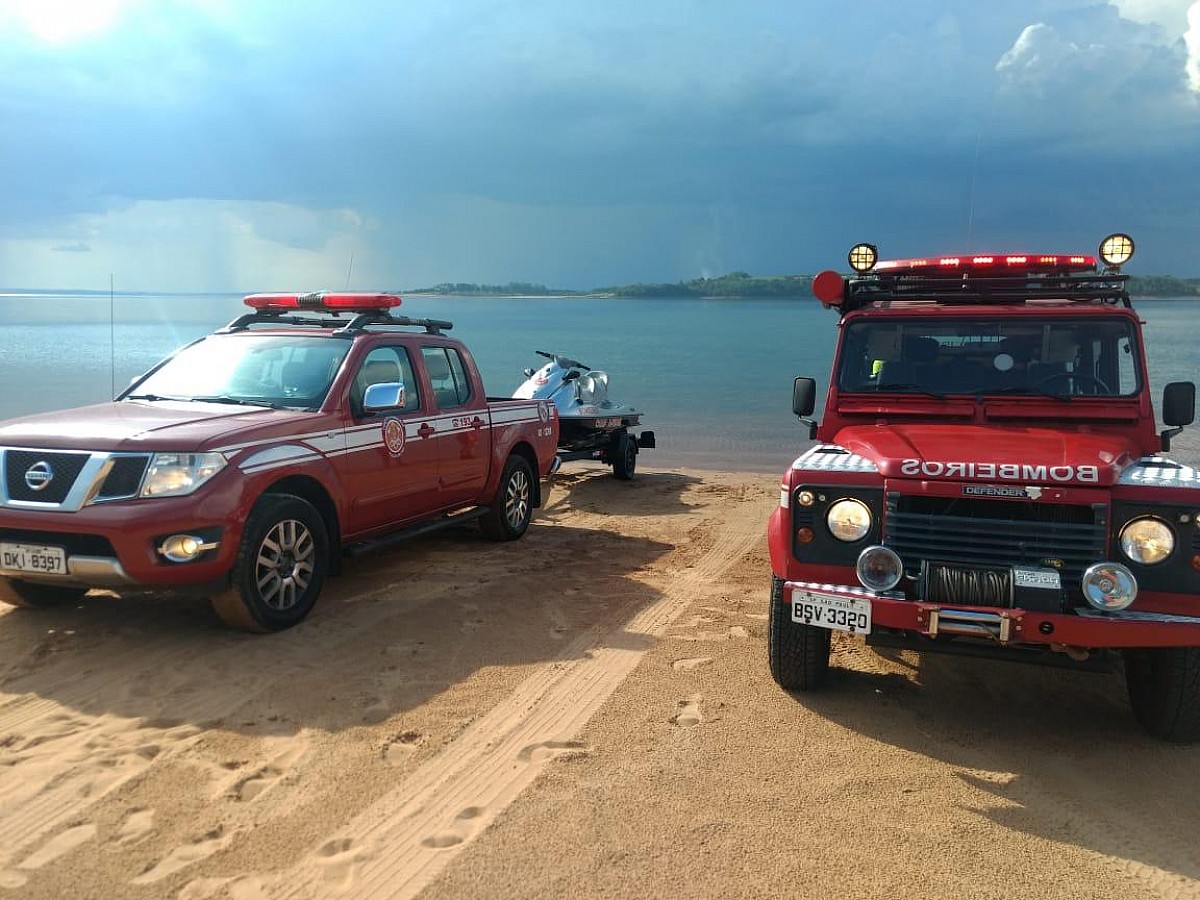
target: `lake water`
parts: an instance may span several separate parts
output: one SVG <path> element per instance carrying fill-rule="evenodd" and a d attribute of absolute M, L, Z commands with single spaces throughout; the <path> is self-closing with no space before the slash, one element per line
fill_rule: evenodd
<path fill-rule="evenodd" d="M 540 365 L 535 349 L 567 355 L 610 373 L 610 397 L 644 411 L 643 426 L 655 430 L 659 448 L 644 452 L 642 466 L 721 468 L 779 473 L 805 442 L 806 432 L 790 412 L 792 379 L 799 374 L 815 376 L 824 390 L 836 337 L 837 316 L 811 298 L 747 300 L 535 298 L 407 297 L 399 312 L 410 316 L 447 319 L 454 323 L 452 334 L 471 348 L 490 394 L 508 396 L 523 379 L 522 368 Z M 226 323 L 244 311 L 239 296 L 213 295 L 155 297 L 61 294 L 0 296 L 0 419 L 102 401 L 175 348 Z M 1135 303 L 1143 318 L 1152 387 L 1157 399 L 1168 380 L 1197 380 L 1196 334 L 1200 332 L 1200 302 L 1152 300 Z"/>

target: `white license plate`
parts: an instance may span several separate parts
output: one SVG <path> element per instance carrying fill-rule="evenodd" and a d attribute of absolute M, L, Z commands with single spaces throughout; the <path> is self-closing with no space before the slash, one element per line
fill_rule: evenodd
<path fill-rule="evenodd" d="M 11 543 L 0 543 L 0 569 L 23 572 L 50 574 L 67 574 L 66 554 L 63 548 L 58 547 Z"/>
<path fill-rule="evenodd" d="M 855 599 L 833 595 L 820 594 L 800 589 L 792 589 L 792 620 L 796 623 L 859 634 L 869 634 L 871 630 L 871 602 L 866 599 Z"/>

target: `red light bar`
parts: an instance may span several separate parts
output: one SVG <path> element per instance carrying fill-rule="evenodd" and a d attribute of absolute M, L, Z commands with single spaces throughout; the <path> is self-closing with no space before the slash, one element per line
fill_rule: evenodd
<path fill-rule="evenodd" d="M 330 293 L 317 292 L 304 294 L 269 294 L 265 293 L 248 295 L 244 299 L 245 304 L 257 310 L 292 310 L 338 312 L 369 312 L 389 309 L 401 305 L 401 297 L 392 294 L 357 292 Z"/>
<path fill-rule="evenodd" d="M 1003 267 L 1009 271 L 1094 271 L 1097 266 L 1095 257 L 1090 255 L 1028 254 L 979 254 L 939 257 L 881 261 L 874 266 L 873 273 L 886 272 L 896 274 L 934 272 L 985 270 Z"/>

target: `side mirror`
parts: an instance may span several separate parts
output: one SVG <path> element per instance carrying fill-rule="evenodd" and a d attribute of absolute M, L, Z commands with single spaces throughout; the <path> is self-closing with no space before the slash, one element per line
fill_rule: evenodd
<path fill-rule="evenodd" d="M 795 415 L 802 418 L 810 416 L 815 408 L 816 383 L 812 377 L 798 377 L 794 379 L 793 396 L 793 411 Z"/>
<path fill-rule="evenodd" d="M 1166 384 L 1163 392 L 1162 411 L 1163 425 L 1172 426 L 1161 432 L 1162 450 L 1169 450 L 1171 438 L 1181 432 L 1183 427 L 1193 423 L 1195 416 L 1195 384 L 1191 382 L 1174 382 Z"/>
<path fill-rule="evenodd" d="M 808 425 L 809 439 L 816 439 L 817 423 L 810 418 L 815 408 L 816 394 L 816 381 L 810 377 L 798 377 L 794 379 L 793 392 L 793 412 L 803 422 Z"/>
<path fill-rule="evenodd" d="M 363 413 L 373 413 L 388 409 L 392 409 L 405 406 L 406 394 L 403 382 L 383 382 L 368 386 L 364 392 L 363 405 Z"/>

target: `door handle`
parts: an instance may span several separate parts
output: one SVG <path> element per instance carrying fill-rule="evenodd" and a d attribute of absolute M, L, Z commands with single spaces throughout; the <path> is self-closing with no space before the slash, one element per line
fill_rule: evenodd
<path fill-rule="evenodd" d="M 427 422 L 421 424 L 417 431 L 418 436 L 422 438 L 427 438 L 435 433 L 435 429 Z"/>
<path fill-rule="evenodd" d="M 473 428 L 477 430 L 482 427 L 482 419 L 478 416 L 476 416 L 471 423 Z"/>

